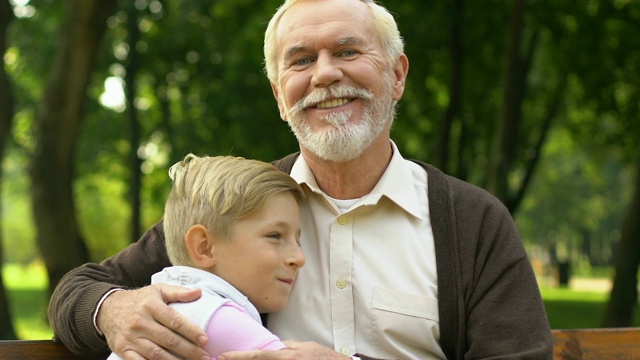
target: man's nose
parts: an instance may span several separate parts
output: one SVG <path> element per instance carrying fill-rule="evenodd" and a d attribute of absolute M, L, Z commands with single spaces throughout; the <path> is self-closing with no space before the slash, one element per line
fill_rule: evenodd
<path fill-rule="evenodd" d="M 340 66 L 340 60 L 328 52 L 321 52 L 318 57 L 314 66 L 313 72 L 312 85 L 315 87 L 327 87 L 342 80 L 344 76 L 343 72 Z"/>

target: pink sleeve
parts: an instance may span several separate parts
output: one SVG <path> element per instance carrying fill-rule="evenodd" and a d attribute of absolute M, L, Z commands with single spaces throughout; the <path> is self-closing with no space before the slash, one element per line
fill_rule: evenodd
<path fill-rule="evenodd" d="M 209 341 L 205 348 L 214 359 L 223 352 L 241 350 L 279 350 L 286 347 L 277 336 L 273 334 L 267 329 L 250 317 L 244 309 L 232 303 L 227 303 L 219 308 L 213 315 L 209 323 L 207 330 Z"/>

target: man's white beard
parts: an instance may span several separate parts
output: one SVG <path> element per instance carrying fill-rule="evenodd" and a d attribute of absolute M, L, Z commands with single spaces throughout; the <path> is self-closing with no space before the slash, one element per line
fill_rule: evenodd
<path fill-rule="evenodd" d="M 376 99 L 372 93 L 366 90 L 343 85 L 317 90 L 297 102 L 288 112 L 288 123 L 302 147 L 307 149 L 320 158 L 331 161 L 342 162 L 353 160 L 362 154 L 375 140 L 385 128 L 393 119 L 395 108 L 391 94 L 392 83 L 385 81 L 385 92 Z M 365 100 L 365 106 L 362 118 L 349 121 L 353 111 L 337 111 L 323 116 L 320 118 L 333 126 L 328 129 L 314 132 L 305 117 L 303 112 L 309 105 L 318 103 L 330 97 L 336 98 L 355 97 Z"/>

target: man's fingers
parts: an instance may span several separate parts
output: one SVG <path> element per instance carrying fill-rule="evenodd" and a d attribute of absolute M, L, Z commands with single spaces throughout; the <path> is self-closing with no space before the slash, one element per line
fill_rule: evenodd
<path fill-rule="evenodd" d="M 121 359 L 126 360 L 145 360 L 147 359 L 136 352 L 132 350 L 127 350 L 119 356 Z"/>
<path fill-rule="evenodd" d="M 201 345 L 207 342 L 206 333 L 164 302 L 179 299 L 193 301 L 201 296 L 201 291 L 172 286 L 152 285 L 136 290 L 118 291 L 107 297 L 98 316 L 99 327 L 103 330 L 111 349 L 122 358 L 128 360 L 153 359 L 201 359 L 205 357 L 210 358 Z"/>
<path fill-rule="evenodd" d="M 331 359 L 340 360 L 349 359 L 349 357 L 341 354 L 329 348 L 324 347 L 314 342 L 301 342 L 288 340 L 284 342 L 288 347 L 277 351 L 269 350 L 245 351 L 231 351 L 219 355 L 217 360 L 294 360 L 327 360 Z"/>
<path fill-rule="evenodd" d="M 124 329 L 120 336 L 113 340 L 112 348 L 122 359 L 129 360 L 161 359 L 177 359 L 166 350 L 162 348 L 163 344 L 156 344 L 145 335 L 152 334 L 161 338 L 167 334 L 172 334 L 169 330 L 159 324 L 144 317 L 135 314 L 125 319 Z"/>
<path fill-rule="evenodd" d="M 185 338 L 193 343 L 201 345 L 205 345 L 208 340 L 204 331 L 194 323 L 190 321 L 178 312 L 172 308 L 163 305 L 159 306 L 151 311 L 155 316 L 156 321 Z M 163 295 L 163 299 L 170 299 L 173 295 L 164 296 L 167 294 L 176 294 L 175 289 L 180 289 L 184 292 L 184 288 L 171 287 L 171 289 L 167 289 L 166 287 L 159 288 L 159 289 Z M 164 343 L 170 345 L 175 343 L 180 344 L 182 339 L 174 336 L 172 337 L 167 337 Z M 194 299 L 189 298 L 194 294 L 191 292 L 188 298 L 192 301 L 200 297 L 201 296 L 201 292 L 198 288 L 196 293 L 197 297 Z"/>
<path fill-rule="evenodd" d="M 205 332 L 197 325 L 172 308 L 167 306 L 163 303 L 148 304 L 151 307 L 150 312 L 154 317 L 155 321 L 164 326 L 156 329 L 152 332 L 153 336 L 150 340 L 163 348 L 170 349 L 176 354 L 189 359 L 201 359 L 209 355 L 206 352 L 201 346 L 206 344 L 208 340 Z M 156 288 L 161 294 L 164 301 L 177 301 L 177 299 L 192 301 L 198 299 L 201 295 L 201 290 L 197 289 L 195 291 L 179 287 L 171 286 L 157 286 Z"/>
<path fill-rule="evenodd" d="M 139 339 L 135 344 L 136 350 L 126 350 L 121 356 L 123 360 L 141 360 L 152 359 L 175 360 L 179 360 L 179 358 L 175 356 L 163 348 L 146 339 Z"/>
<path fill-rule="evenodd" d="M 290 340 L 283 340 L 282 342 L 290 349 L 295 349 L 299 348 L 300 344 L 300 342 L 295 340 Z"/>
<path fill-rule="evenodd" d="M 182 302 L 190 302 L 198 299 L 201 295 L 201 289 L 191 289 L 182 287 L 163 284 L 157 284 L 153 286 L 155 286 L 160 292 L 162 296 L 165 303 Z"/>
<path fill-rule="evenodd" d="M 138 318 L 130 327 L 132 332 L 140 335 L 144 334 L 147 336 L 139 336 L 134 338 L 128 342 L 121 344 L 120 348 L 125 350 L 121 354 L 128 354 L 122 359 L 158 359 L 177 360 L 180 358 L 173 354 L 179 354 L 182 358 L 191 359 L 201 359 L 205 357 L 209 358 L 205 350 L 199 346 L 189 341 L 178 334 L 167 328 L 159 321 L 150 321 L 143 318 Z"/>
<path fill-rule="evenodd" d="M 157 333 L 152 340 L 156 343 L 163 348 L 170 349 L 176 353 L 180 354 L 186 357 L 190 357 L 195 354 L 201 349 L 196 345 L 177 334 L 162 327 L 162 330 Z"/>
<path fill-rule="evenodd" d="M 220 360 L 267 360 L 269 359 L 265 354 L 266 351 L 262 350 L 263 351 L 252 350 L 254 351 L 233 351 L 225 353 L 218 355 L 217 359 Z M 270 351 L 273 352 L 275 351 Z"/>

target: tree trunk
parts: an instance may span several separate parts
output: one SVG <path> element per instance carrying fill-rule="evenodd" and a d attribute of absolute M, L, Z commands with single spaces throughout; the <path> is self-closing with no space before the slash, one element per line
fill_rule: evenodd
<path fill-rule="evenodd" d="M 138 114 L 135 105 L 136 89 L 135 80 L 139 66 L 139 57 L 136 48 L 136 44 L 140 37 L 140 31 L 138 25 L 138 12 L 133 3 L 129 4 L 128 19 L 128 39 L 129 45 L 128 62 L 126 68 L 125 84 L 126 90 L 126 100 L 129 119 L 130 135 L 130 155 L 129 153 L 131 213 L 130 239 L 132 243 L 137 241 L 141 234 L 141 184 L 142 178 L 141 169 L 142 161 L 138 155 L 138 151 L 140 144 L 140 128 L 138 120 Z"/>
<path fill-rule="evenodd" d="M 0 165 L 1 165 L 4 157 L 4 151 L 12 128 L 13 110 L 13 106 L 12 87 L 5 69 L 3 61 L 3 66 L 0 66 Z M 16 339 L 16 336 L 12 321 L 9 303 L 8 292 L 5 288 L 1 270 L 3 266 L 3 233 L 2 224 L 0 221 L 0 339 Z M 7 0 L 0 1 L 0 56 L 3 56 L 7 48 L 7 30 L 14 17 L 11 6 Z M 0 167 L 0 204 L 2 204 L 2 166 Z M 2 217 L 2 206 L 0 206 L 0 220 Z"/>
<path fill-rule="evenodd" d="M 503 89 L 503 103 L 502 116 L 498 118 L 493 141 L 487 185 L 487 189 L 499 198 L 506 206 L 512 215 L 514 214 L 523 197 L 528 184 L 538 161 L 540 152 L 554 116 L 559 104 L 559 99 L 551 103 L 547 112 L 547 118 L 543 120 L 540 135 L 535 145 L 536 155 L 527 165 L 524 178 L 519 186 L 512 188 L 508 180 L 515 166 L 515 158 L 519 152 L 518 150 L 530 146 L 521 133 L 521 126 L 523 121 L 522 106 L 526 96 L 527 82 L 527 77 L 537 45 L 538 35 L 537 31 L 533 33 L 524 51 L 523 50 L 523 41 L 525 10 L 525 0 L 514 0 L 512 14 L 509 26 L 509 40 L 507 49 L 505 75 Z"/>
<path fill-rule="evenodd" d="M 555 117 L 562 101 L 565 88 L 565 83 L 563 80 L 557 88 L 556 92 L 547 108 L 545 112 L 545 117 L 542 121 L 539 134 L 533 148 L 533 156 L 529 160 L 526 167 L 525 174 L 518 189 L 514 193 L 514 195 L 506 199 L 506 206 L 512 214 L 515 214 L 531 182 L 535 170 L 541 157 L 542 149 L 546 141 L 547 135 L 549 134 L 553 120 Z M 531 52 L 535 48 L 537 40 L 537 33 L 533 38 L 531 46 Z M 529 58 L 531 60 L 532 53 Z"/>
<path fill-rule="evenodd" d="M 613 285 L 604 320 L 604 326 L 609 327 L 627 327 L 632 326 L 634 310 L 638 300 L 638 292 L 637 288 L 638 284 L 637 274 L 640 261 L 640 221 L 637 220 L 640 218 L 640 154 L 637 161 L 637 175 L 634 193 L 622 227 L 622 232 L 615 263 L 615 273 Z"/>
<path fill-rule="evenodd" d="M 68 0 L 67 5 L 67 13 L 58 33 L 58 47 L 45 88 L 36 126 L 36 143 L 30 169 L 32 184 L 32 204 L 37 231 L 36 239 L 45 263 L 49 277 L 49 291 L 53 289 L 65 273 L 88 260 L 87 248 L 79 231 L 74 207 L 72 184 L 74 177 L 74 156 L 77 138 L 80 133 L 86 90 L 94 64 L 99 43 L 106 29 L 106 21 L 116 1 L 112 0 Z"/>
<path fill-rule="evenodd" d="M 451 67 L 451 81 L 449 91 L 449 103 L 441 122 L 438 135 L 436 152 L 437 160 L 436 164 L 443 172 L 449 172 L 449 168 L 451 136 L 451 130 L 456 118 L 460 118 L 462 103 L 463 57 L 464 50 L 463 47 L 462 32 L 464 13 L 464 0 L 454 0 L 452 3 L 452 11 L 450 41 L 450 45 L 449 49 L 452 66 Z"/>
<path fill-rule="evenodd" d="M 523 62 L 520 55 L 524 24 L 524 0 L 514 0 L 511 20 L 509 26 L 509 40 L 507 50 L 504 84 L 503 89 L 503 103 L 502 116 L 498 118 L 491 156 L 490 171 L 488 178 L 487 188 L 495 195 L 506 204 L 510 196 L 508 177 L 513 164 L 514 158 L 519 140 L 519 129 L 522 116 L 521 106 L 524 96 Z"/>

